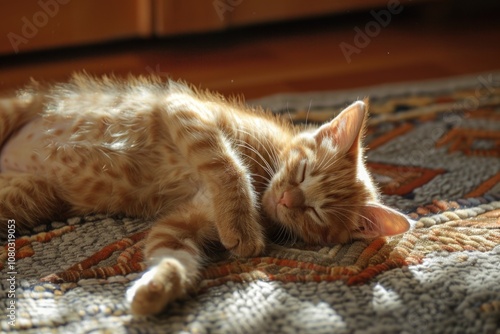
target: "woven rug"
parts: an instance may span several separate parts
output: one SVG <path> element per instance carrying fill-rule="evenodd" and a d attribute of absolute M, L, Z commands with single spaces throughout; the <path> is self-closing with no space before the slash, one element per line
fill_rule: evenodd
<path fill-rule="evenodd" d="M 500 333 L 500 73 L 486 73 L 473 76 L 437 81 L 372 87 L 351 91 L 280 95 L 250 102 L 284 113 L 295 122 L 321 122 L 331 118 L 343 107 L 356 99 L 371 96 L 371 117 L 367 138 L 369 167 L 382 190 L 384 202 L 406 213 L 415 221 L 413 229 L 402 236 L 328 247 L 314 247 L 302 244 L 271 245 L 263 257 L 234 260 L 223 259 L 207 267 L 198 293 L 174 304 L 159 316 L 135 318 L 130 315 L 124 297 L 126 290 L 145 268 L 142 260 L 141 247 L 150 223 L 139 219 L 99 216 L 77 217 L 41 226 L 30 235 L 15 239 L 15 259 L 10 257 L 8 244 L 0 249 L 0 262 L 2 295 L 0 313 L 1 331 L 25 333 L 61 332 L 84 333 L 421 333 Z"/>

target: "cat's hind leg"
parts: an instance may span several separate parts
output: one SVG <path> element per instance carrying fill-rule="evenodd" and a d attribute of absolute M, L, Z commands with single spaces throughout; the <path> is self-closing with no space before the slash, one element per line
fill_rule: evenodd
<path fill-rule="evenodd" d="M 183 206 L 173 213 L 156 221 L 147 237 L 144 253 L 150 268 L 127 292 L 127 299 L 130 304 L 131 312 L 137 315 L 151 315 L 159 313 L 170 303 L 185 296 L 192 291 L 195 291 L 199 280 L 199 271 L 204 259 L 202 247 L 204 242 L 218 238 L 214 224 L 208 222 L 206 217 L 202 212 L 199 205 L 192 204 Z"/>
<path fill-rule="evenodd" d="M 17 234 L 24 234 L 39 223 L 56 218 L 61 213 L 64 206 L 63 202 L 59 200 L 56 193 L 56 189 L 43 177 L 31 174 L 7 172 L 8 173 L 0 173 L 0 240 L 4 240 L 7 236 L 7 226 L 9 221 L 15 221 L 15 229 Z"/>

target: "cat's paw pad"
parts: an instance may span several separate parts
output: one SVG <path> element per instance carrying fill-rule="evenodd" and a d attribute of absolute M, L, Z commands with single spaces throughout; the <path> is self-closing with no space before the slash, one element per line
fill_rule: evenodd
<path fill-rule="evenodd" d="M 131 313 L 135 315 L 152 315 L 160 313 L 168 304 L 182 295 L 185 289 L 182 287 L 181 276 L 178 268 L 174 263 L 164 260 L 157 265 L 153 267 L 140 278 L 127 292 L 127 300 L 129 301 Z"/>

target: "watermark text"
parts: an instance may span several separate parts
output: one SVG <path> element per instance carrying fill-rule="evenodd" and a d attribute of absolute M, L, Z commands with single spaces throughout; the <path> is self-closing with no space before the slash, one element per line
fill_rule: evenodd
<path fill-rule="evenodd" d="M 37 36 L 40 30 L 48 24 L 49 20 L 57 15 L 60 9 L 60 5 L 64 5 L 70 2 L 70 0 L 39 0 L 37 3 L 40 9 L 40 10 L 34 13 L 31 17 L 25 16 L 21 17 L 21 28 L 18 33 L 10 31 L 7 35 L 7 37 L 15 53 L 18 53 L 20 45 L 24 44 L 28 44 L 29 41 Z"/>
<path fill-rule="evenodd" d="M 365 26 L 363 30 L 357 26 L 353 29 L 356 33 L 353 40 L 353 44 L 341 42 L 339 46 L 348 64 L 351 63 L 353 54 L 358 54 L 371 43 L 372 39 L 378 36 L 381 32 L 381 30 L 389 25 L 393 16 L 401 13 L 404 8 L 398 0 L 388 0 L 387 9 L 382 9 L 378 11 L 371 10 L 370 13 L 374 20 L 369 21 Z"/>
<path fill-rule="evenodd" d="M 17 276 L 16 265 L 16 247 L 15 243 L 16 239 L 15 235 L 16 227 L 16 221 L 13 219 L 9 219 L 7 222 L 7 260 L 6 264 L 7 268 L 7 289 L 6 293 L 8 301 L 7 304 L 7 321 L 9 325 L 13 327 L 16 326 L 17 309 L 16 300 L 16 280 Z"/>

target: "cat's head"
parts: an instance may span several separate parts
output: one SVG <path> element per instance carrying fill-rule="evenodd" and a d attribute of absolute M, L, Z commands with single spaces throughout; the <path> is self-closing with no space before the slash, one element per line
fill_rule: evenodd
<path fill-rule="evenodd" d="M 316 129 L 302 131 L 295 136 L 287 148 L 280 153 L 281 164 L 272 179 L 262 199 L 263 208 L 271 219 L 308 243 L 320 244 L 343 243 L 353 240 L 400 234 L 408 230 L 410 226 L 405 216 L 379 203 L 377 191 L 364 163 L 362 140 L 367 116 L 366 103 L 358 101 L 348 107 L 332 120 Z"/>

